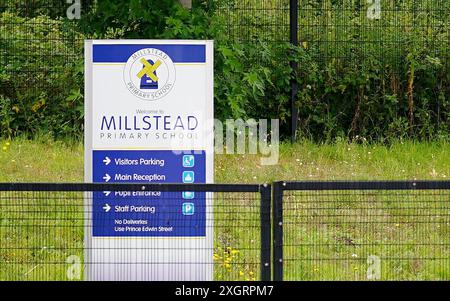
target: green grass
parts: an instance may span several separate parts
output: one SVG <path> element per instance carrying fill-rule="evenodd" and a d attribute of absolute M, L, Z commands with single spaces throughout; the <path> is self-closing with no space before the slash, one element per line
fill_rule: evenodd
<path fill-rule="evenodd" d="M 278 165 L 264 166 L 260 165 L 260 157 L 256 155 L 215 155 L 215 183 L 259 183 L 283 180 L 404 180 L 423 179 L 444 180 L 450 178 L 450 143 L 446 142 L 419 143 L 415 142 L 398 142 L 389 146 L 381 145 L 365 145 L 341 142 L 342 143 L 318 145 L 307 141 L 293 145 L 283 144 L 280 148 L 280 159 Z M 16 139 L 7 146 L 8 141 L 0 141 L 0 146 L 7 148 L 0 151 L 0 182 L 83 182 L 83 148 L 82 143 L 72 142 L 56 142 L 46 139 L 31 141 L 23 139 Z"/>
<path fill-rule="evenodd" d="M 67 260 L 75 254 L 81 264 L 83 259 L 83 236 L 84 230 L 83 193 L 77 193 L 15 192 L 10 194 L 2 192 L 0 196 L 0 280 L 68 280 L 67 272 L 73 267 L 74 261 Z"/>
<path fill-rule="evenodd" d="M 424 191 L 350 191 L 326 191 L 324 192 L 301 192 L 289 193 L 284 202 L 284 238 L 287 245 L 284 249 L 285 263 L 285 279 L 365 280 L 369 265 L 367 261 L 370 256 L 376 256 L 381 259 L 381 280 L 427 280 L 450 279 L 450 226 L 449 211 L 450 197 L 448 192 Z"/>
<path fill-rule="evenodd" d="M 285 237 L 285 261 L 285 279 L 366 279 L 367 257 L 373 254 L 382 257 L 382 279 L 450 279 L 450 244 L 449 195 L 443 192 L 436 196 L 412 191 L 406 196 L 398 192 L 388 195 L 381 192 L 369 192 L 361 196 L 356 193 L 335 195 L 297 192 L 286 196 Z M 279 165 L 262 166 L 258 155 L 215 155 L 215 182 L 220 183 L 258 183 L 285 180 L 399 180 L 423 179 L 446 180 L 450 175 L 450 145 L 446 142 L 418 143 L 400 142 L 389 145 L 364 145 L 344 142 L 320 145 L 305 141 L 294 145 L 281 145 Z M 40 200 L 28 192 L 0 198 L 0 242 L 0 279 L 34 280 L 39 279 L 67 279 L 66 273 L 71 264 L 65 263 L 67 257 L 74 254 L 82 258 L 83 248 L 82 194 L 72 194 L 66 199 L 63 193 L 53 193 L 51 198 L 42 193 Z M 258 231 L 258 198 L 254 195 L 215 194 L 215 279 L 258 280 L 259 239 Z M 12 141 L 0 141 L 0 182 L 83 182 L 83 145 L 78 142 L 57 142 L 47 139 L 28 140 L 19 138 Z M 23 208 L 33 208 L 29 214 L 12 206 L 17 203 Z M 63 211 L 60 202 L 65 199 L 74 201 L 65 202 Z M 424 257 L 448 259 L 425 260 Z M 32 227 L 38 223 L 43 227 Z"/>

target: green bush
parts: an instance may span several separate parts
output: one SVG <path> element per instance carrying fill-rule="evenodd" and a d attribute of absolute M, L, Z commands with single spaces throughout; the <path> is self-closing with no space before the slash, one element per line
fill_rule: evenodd
<path fill-rule="evenodd" d="M 27 133 L 31 136 L 41 131 L 53 133 L 54 136 L 69 135 L 79 136 L 82 132 L 83 116 L 83 99 L 82 95 L 83 83 L 82 37 L 78 34 L 74 35 L 73 29 L 61 21 L 51 19 L 44 15 L 32 18 L 24 18 L 8 12 L 2 12 L 0 16 L 0 31 L 5 38 L 0 40 L 1 57 L 5 59 L 0 68 L 0 105 L 1 135 L 6 136 L 12 136 L 22 133 Z"/>
<path fill-rule="evenodd" d="M 385 66 L 383 60 L 373 55 L 368 55 L 359 63 L 349 64 L 333 61 L 324 66 L 313 56 L 309 50 L 302 47 L 295 48 L 285 44 L 270 44 L 260 43 L 255 45 L 219 44 L 216 50 L 215 63 L 215 96 L 216 116 L 220 118 L 277 118 L 281 120 L 283 134 L 287 134 L 290 117 L 290 81 L 294 78 L 298 85 L 297 104 L 299 112 L 299 136 L 321 141 L 329 141 L 339 137 L 359 138 L 370 140 L 387 140 L 410 137 L 420 139 L 430 139 L 449 136 L 450 130 L 450 83 L 448 74 L 439 58 L 432 57 L 426 50 L 416 54 L 410 53 L 405 57 L 405 67 L 399 70 Z M 411 77 L 411 69 L 414 69 L 412 121 L 409 112 L 409 93 Z M 296 61 L 299 66 L 294 75 L 289 63 L 290 59 Z"/>
<path fill-rule="evenodd" d="M 98 0 L 94 9 L 91 9 L 82 19 L 80 25 L 80 29 L 88 35 L 96 35 L 101 38 L 108 31 L 122 31 L 124 38 L 147 39 L 153 39 L 164 38 L 169 32 L 171 38 L 200 38 L 200 35 L 208 31 L 208 18 L 203 19 L 206 15 L 202 2 L 197 3 L 196 7 L 192 12 L 185 9 L 180 5 L 178 0 L 150 0 L 146 1 L 136 0 Z M 190 30 L 194 27 L 194 31 Z"/>
<path fill-rule="evenodd" d="M 447 37 L 450 26 L 450 2 L 425 0 L 382 1 L 382 14 L 380 19 L 370 20 L 366 15 L 368 5 L 364 2 L 348 0 L 299 1 L 299 31 L 300 49 L 287 51 L 273 64 L 253 55 L 254 49 L 262 49 L 256 40 L 288 40 L 288 33 L 285 29 L 289 11 L 282 8 L 286 1 L 229 0 L 221 2 L 221 14 L 227 17 L 227 29 L 231 37 L 251 38 L 252 44 L 236 47 L 242 50 L 227 54 L 240 64 L 233 77 L 216 66 L 216 77 L 221 78 L 216 95 L 216 103 L 230 104 L 225 114 L 230 115 L 230 108 L 235 112 L 244 111 L 266 118 L 275 114 L 284 122 L 289 116 L 288 107 L 290 69 L 287 64 L 292 59 L 300 62 L 295 78 L 299 83 L 298 99 L 299 119 L 299 135 L 318 140 L 332 140 L 337 137 L 364 138 L 370 140 L 387 140 L 403 137 L 426 139 L 449 137 L 450 129 L 450 42 Z M 248 74 L 258 73 L 258 87 L 265 93 L 258 96 L 244 92 L 252 88 L 244 79 L 245 87 L 229 90 L 234 86 L 221 79 L 228 76 L 233 84 L 233 78 L 243 78 Z M 273 85 L 273 79 L 264 76 L 265 66 L 285 86 Z M 276 42 L 266 44 L 274 58 L 278 50 L 281 46 Z M 265 105 L 255 111 L 255 107 L 262 99 Z M 261 57 L 267 57 L 267 52 L 261 51 Z M 222 90 L 226 91 L 225 95 L 219 94 Z M 288 126 L 284 124 L 285 134 Z M 269 93 L 275 90 L 275 95 Z"/>
<path fill-rule="evenodd" d="M 66 11 L 70 4 L 68 4 L 63 0 L 2 0 L 0 8 L 0 13 L 7 11 L 12 12 L 17 15 L 22 17 L 26 17 L 30 18 L 39 16 L 44 15 L 48 16 L 53 19 L 64 16 Z M 93 0 L 86 0 L 82 2 L 83 6 L 88 2 Z"/>

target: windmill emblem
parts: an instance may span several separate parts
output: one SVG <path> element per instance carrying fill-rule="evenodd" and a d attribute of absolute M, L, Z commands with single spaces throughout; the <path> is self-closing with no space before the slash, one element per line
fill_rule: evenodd
<path fill-rule="evenodd" d="M 170 93 L 175 84 L 176 78 L 176 73 L 175 66 L 169 55 L 158 49 L 154 48 L 144 48 L 137 51 L 129 57 L 123 71 L 123 77 L 126 88 L 135 96 L 141 99 L 152 101 L 163 98 Z"/>
<path fill-rule="evenodd" d="M 158 60 L 155 64 L 151 59 L 147 60 L 143 58 L 139 61 L 143 64 L 143 68 L 137 75 L 140 79 L 140 89 L 150 89 L 157 90 L 158 88 L 158 79 L 157 75 L 156 70 L 161 64 L 161 63 L 162 62 Z"/>

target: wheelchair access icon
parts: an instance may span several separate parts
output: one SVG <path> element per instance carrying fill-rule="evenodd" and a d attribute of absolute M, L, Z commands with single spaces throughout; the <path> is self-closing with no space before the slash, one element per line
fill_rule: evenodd
<path fill-rule="evenodd" d="M 184 155 L 183 158 L 183 167 L 187 168 L 191 168 L 194 167 L 195 163 L 195 157 L 192 155 Z"/>

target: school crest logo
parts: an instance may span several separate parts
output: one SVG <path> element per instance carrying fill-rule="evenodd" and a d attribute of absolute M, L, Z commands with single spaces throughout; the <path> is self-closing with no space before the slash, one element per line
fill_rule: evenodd
<path fill-rule="evenodd" d="M 152 48 L 146 48 L 133 53 L 129 58 L 124 69 L 124 80 L 127 87 L 130 92 L 137 97 L 146 100 L 152 101 L 160 99 L 169 94 L 175 83 L 176 76 L 174 64 L 170 57 L 164 52 L 158 49 Z"/>

